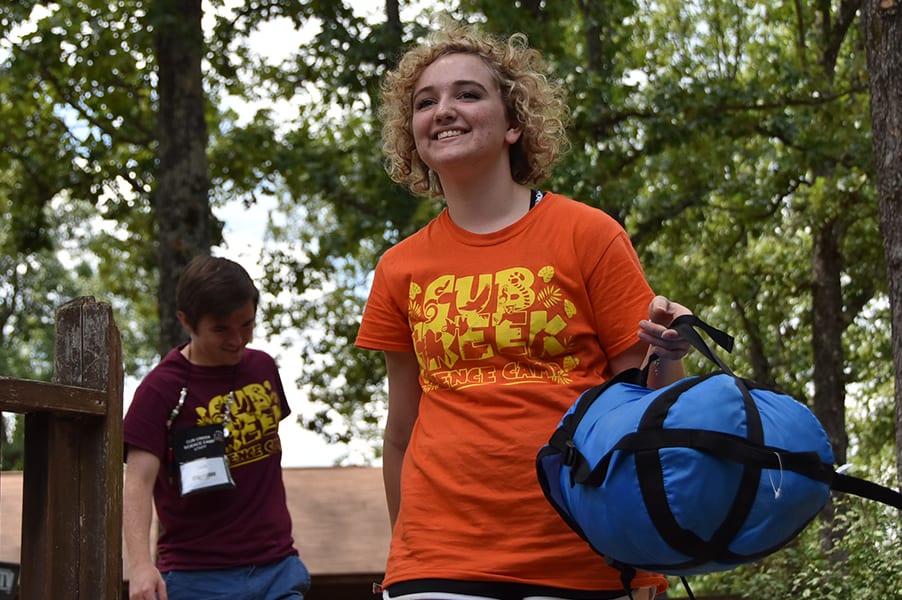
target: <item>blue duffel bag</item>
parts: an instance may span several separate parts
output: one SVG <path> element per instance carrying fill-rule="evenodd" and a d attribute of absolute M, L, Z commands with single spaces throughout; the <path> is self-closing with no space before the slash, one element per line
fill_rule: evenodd
<path fill-rule="evenodd" d="M 685 378 L 657 391 L 646 388 L 647 370 L 632 369 L 581 394 L 537 457 L 537 472 L 544 494 L 562 517 L 591 547 L 624 573 L 625 588 L 635 569 L 681 576 L 725 570 L 768 556 L 796 537 L 828 502 L 831 489 L 871 498 L 902 509 L 902 495 L 882 486 L 834 471 L 832 448 L 823 427 L 807 407 L 785 394 L 734 375 L 699 335 L 697 327 L 729 352 L 734 339 L 691 314 L 677 319 L 671 326 L 720 368 L 710 374 Z"/>

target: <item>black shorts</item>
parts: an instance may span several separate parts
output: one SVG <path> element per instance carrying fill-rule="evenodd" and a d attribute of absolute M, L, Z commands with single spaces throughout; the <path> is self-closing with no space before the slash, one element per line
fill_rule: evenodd
<path fill-rule="evenodd" d="M 385 598 L 403 600 L 523 600 L 530 598 L 554 600 L 618 600 L 630 597 L 625 590 L 578 590 L 514 583 L 490 582 L 478 582 L 438 579 L 419 579 L 392 584 L 387 590 Z"/>

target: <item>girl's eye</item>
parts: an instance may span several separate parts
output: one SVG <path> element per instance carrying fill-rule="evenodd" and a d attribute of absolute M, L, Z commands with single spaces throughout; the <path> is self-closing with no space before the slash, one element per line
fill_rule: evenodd
<path fill-rule="evenodd" d="M 417 101 L 414 105 L 415 110 L 421 110 L 428 107 L 433 103 L 432 99 L 422 99 Z"/>
<path fill-rule="evenodd" d="M 467 99 L 478 99 L 481 97 L 477 92 L 471 91 L 465 91 L 460 94 L 461 99 L 462 98 Z"/>

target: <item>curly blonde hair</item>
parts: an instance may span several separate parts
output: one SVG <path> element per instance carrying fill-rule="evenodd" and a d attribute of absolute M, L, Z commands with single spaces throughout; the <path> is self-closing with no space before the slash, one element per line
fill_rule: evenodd
<path fill-rule="evenodd" d="M 382 134 L 383 152 L 386 157 L 386 170 L 393 181 L 407 186 L 413 193 L 426 196 L 441 196 L 443 192 L 439 179 L 420 158 L 416 150 L 411 125 L 413 111 L 412 102 L 415 85 L 424 70 L 441 56 L 460 53 L 476 55 L 482 59 L 497 79 L 508 115 L 523 128 L 520 140 L 510 148 L 511 172 L 514 181 L 524 185 L 535 185 L 544 180 L 567 145 L 566 126 L 569 115 L 564 87 L 549 80 L 540 52 L 528 46 L 527 36 L 519 32 L 505 38 L 494 37 L 475 28 L 446 20 L 425 42 L 405 52 L 396 69 L 387 74 L 382 84 L 382 104 L 378 110 L 383 123 Z"/>

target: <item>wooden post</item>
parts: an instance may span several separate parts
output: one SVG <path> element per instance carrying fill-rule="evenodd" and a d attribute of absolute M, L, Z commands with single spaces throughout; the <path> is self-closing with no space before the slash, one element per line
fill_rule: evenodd
<path fill-rule="evenodd" d="M 70 302 L 57 309 L 54 383 L 100 391 L 80 396 L 90 404 L 71 412 L 41 405 L 41 398 L 32 399 L 25 418 L 25 465 L 23 477 L 23 533 L 20 580 L 22 600 L 35 600 L 51 598 L 86 599 L 116 599 L 121 597 L 122 569 L 121 552 L 123 457 L 122 417 L 123 375 L 121 341 L 109 304 L 96 304 L 93 298 L 82 297 Z"/>

